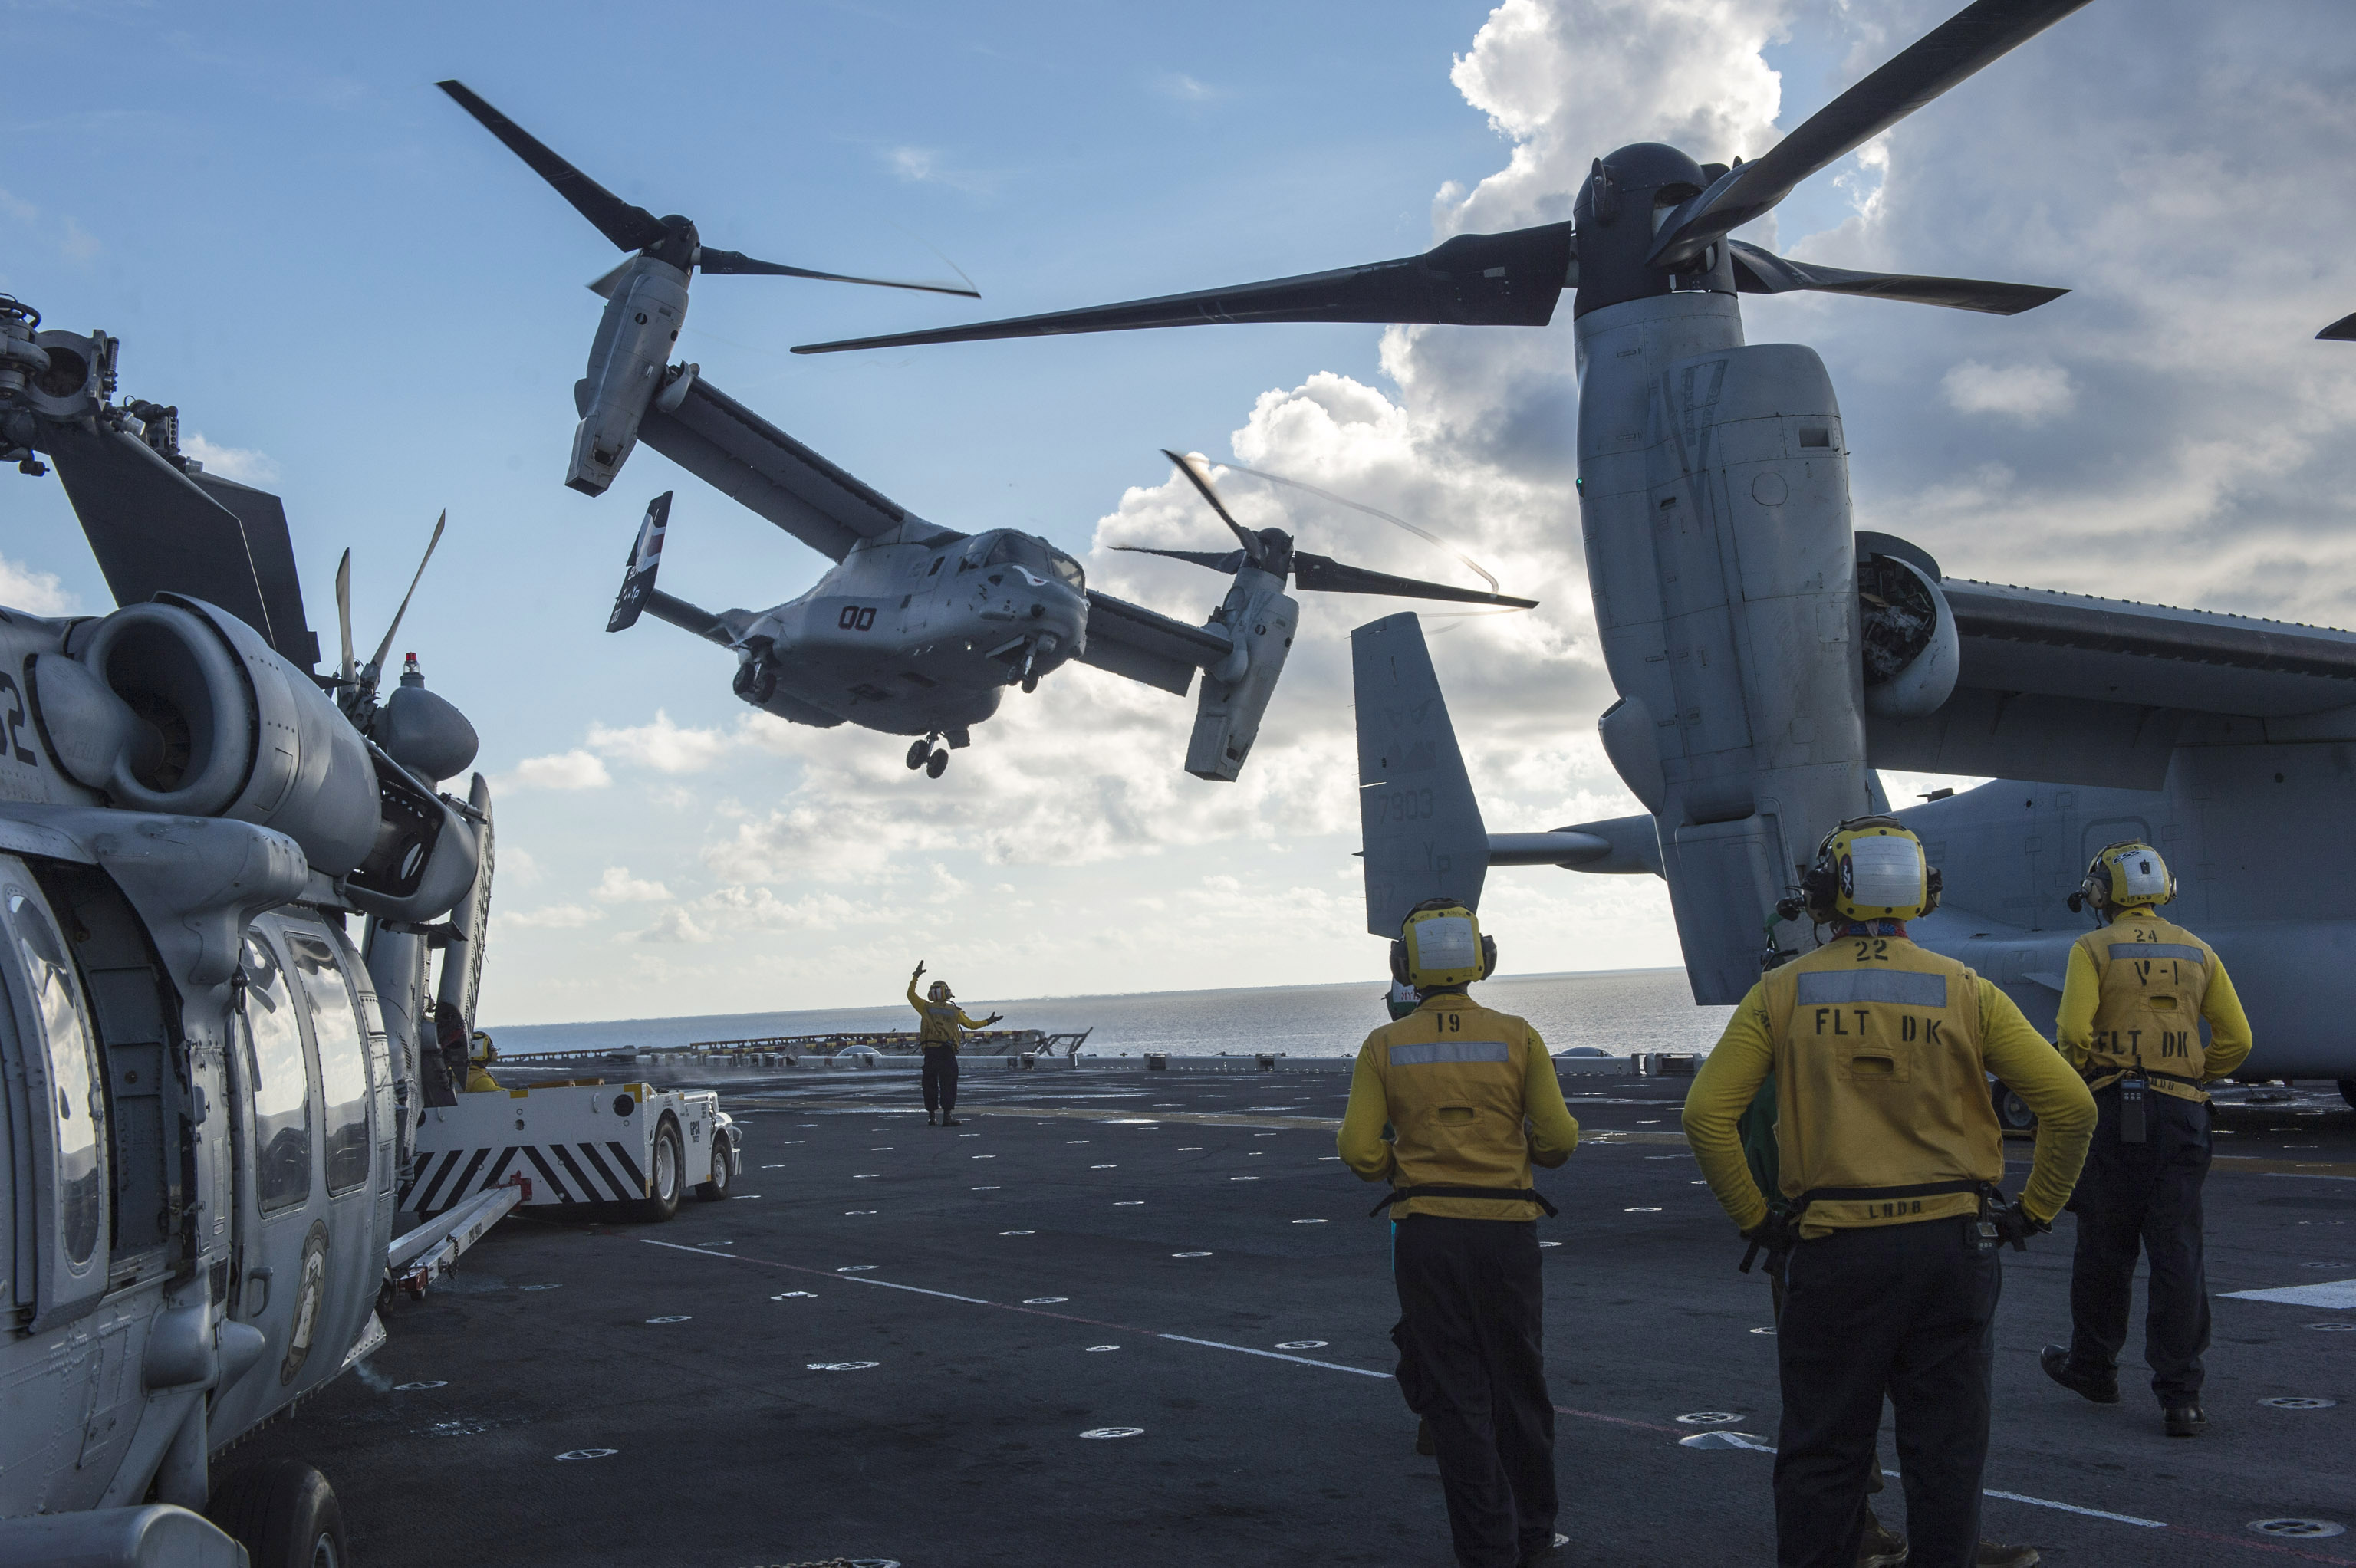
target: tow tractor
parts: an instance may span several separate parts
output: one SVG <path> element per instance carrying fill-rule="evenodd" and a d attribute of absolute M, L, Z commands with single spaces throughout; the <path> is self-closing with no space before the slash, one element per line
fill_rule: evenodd
<path fill-rule="evenodd" d="M 656 1222 L 672 1218 L 689 1185 L 701 1200 L 727 1198 L 742 1168 L 741 1133 L 711 1090 L 660 1089 L 644 1083 L 613 1083 L 588 1078 L 455 1094 L 455 1104 L 421 1109 L 412 1175 L 400 1189 L 398 1207 L 425 1219 L 441 1216 L 430 1229 L 442 1234 L 419 1243 L 402 1287 L 419 1291 L 437 1270 L 489 1226 L 470 1211 L 478 1203 L 490 1221 L 516 1206 L 621 1204 L 635 1218 Z M 419 1257 L 427 1260 L 423 1279 L 413 1273 Z M 404 1243 L 428 1232 L 423 1227 L 401 1239 Z"/>

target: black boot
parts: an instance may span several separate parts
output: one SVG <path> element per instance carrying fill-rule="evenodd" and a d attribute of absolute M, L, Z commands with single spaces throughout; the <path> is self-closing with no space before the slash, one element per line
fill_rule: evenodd
<path fill-rule="evenodd" d="M 2165 1429 L 2169 1437 L 2193 1437 L 2205 1429 L 2206 1414 L 2198 1403 L 2169 1404 L 2164 1408 Z"/>
<path fill-rule="evenodd" d="M 944 1112 L 939 1125 L 945 1127 L 961 1125 L 949 1113 Z"/>
<path fill-rule="evenodd" d="M 2120 1397 L 2115 1370 L 2111 1371 L 2107 1376 L 2085 1373 L 2071 1366 L 2067 1348 L 2057 1345 L 2048 1345 L 2040 1352 L 2040 1366 L 2051 1380 L 2096 1403 L 2117 1403 Z"/>

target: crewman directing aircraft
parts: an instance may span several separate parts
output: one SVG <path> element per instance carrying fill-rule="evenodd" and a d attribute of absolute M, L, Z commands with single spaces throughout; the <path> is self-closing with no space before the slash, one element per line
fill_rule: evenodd
<path fill-rule="evenodd" d="M 2245 1061 L 2253 1043 L 2250 1026 L 2222 963 L 2204 941 L 2155 912 L 2176 896 L 2176 882 L 2156 848 L 2133 841 L 2110 845 L 2095 856 L 2071 906 L 2090 905 L 2104 924 L 2081 937 L 2071 951 L 2057 1025 L 2059 1049 L 2092 1088 L 2100 1118 L 2083 1179 L 2071 1205 L 2078 1219 L 2071 1296 L 2072 1331 L 2070 1345 L 2045 1347 L 2041 1364 L 2053 1380 L 2099 1403 L 2118 1402 L 2117 1355 L 2126 1339 L 2138 1249 L 2150 1259 L 2144 1351 L 2169 1436 L 2191 1437 L 2207 1424 L 2200 1399 L 2211 1327 L 2203 1259 L 2201 1190 L 2211 1155 L 2207 1083 L 2228 1075 Z"/>
<path fill-rule="evenodd" d="M 1553 1458 L 1554 1413 L 1544 1378 L 1541 1273 L 1535 1219 L 1556 1210 L 1532 1188 L 1531 1165 L 1561 1166 L 1578 1137 L 1545 1043 L 1526 1020 L 1473 1004 L 1465 987 L 1494 971 L 1496 949 L 1468 908 L 1445 897 L 1416 905 L 1392 948 L 1393 977 L 1414 987 L 1420 1001 L 1410 1014 L 1369 1034 L 1357 1057 L 1337 1152 L 1362 1179 L 1394 1184 L 1380 1206 L 1392 1213 L 1394 1275 L 1402 1316 L 1392 1335 L 1402 1356 L 1397 1372 L 1409 1405 L 1429 1425 L 1434 1442 L 1456 1558 L 1462 1568 L 1511 1568 L 1547 1557 L 1565 1541 L 1554 1530 L 1558 1506 Z"/>
<path fill-rule="evenodd" d="M 1778 1560 L 1783 1568 L 1853 1568 L 1866 1522 L 1866 1477 L 1885 1395 L 1891 1402 L 1914 1568 L 1971 1568 L 1978 1541 L 1982 1477 L 1989 1435 L 1993 1320 L 2000 1287 L 1999 1244 L 2050 1229 L 2083 1165 L 2095 1118 L 2092 1094 L 2002 992 L 1962 964 L 1915 946 L 1903 923 L 1935 908 L 1940 885 L 1913 834 L 1890 816 L 1848 820 L 1825 838 L 1801 888 L 1807 914 L 1834 932 L 1824 946 L 1770 973 L 1749 991 L 1689 1090 L 1682 1122 L 1709 1187 L 1743 1232 L 1785 1272 L 1777 1344 L 1783 1405 L 1773 1476 Z M 1776 1077 L 1779 1184 L 1789 1207 L 1772 1212 L 1744 1159 L 1737 1123 L 1769 1072 Z M 2002 1139 L 1986 1077 L 1992 1072 L 2041 1118 L 2034 1164 L 2019 1199 L 2004 1199 Z"/>
<path fill-rule="evenodd" d="M 926 971 L 921 960 L 913 973 L 907 989 L 907 1001 L 920 1013 L 922 1054 L 921 1083 L 928 1125 L 959 1125 L 953 1115 L 958 1075 L 958 1055 L 967 1029 L 980 1029 L 1001 1020 L 1002 1015 L 993 1013 L 984 1019 L 971 1019 L 955 1002 L 950 986 L 937 979 L 929 987 L 926 1000 L 918 998 L 916 984 Z"/>

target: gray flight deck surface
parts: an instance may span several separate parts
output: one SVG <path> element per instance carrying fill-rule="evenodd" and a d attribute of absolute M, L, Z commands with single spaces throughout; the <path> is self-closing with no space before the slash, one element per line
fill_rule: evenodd
<path fill-rule="evenodd" d="M 1342 1072 L 1147 1072 L 967 1071 L 958 1129 L 926 1126 L 909 1072 L 715 1073 L 748 1137 L 737 1200 L 686 1205 L 669 1225 L 519 1210 L 423 1302 L 396 1301 L 367 1379 L 347 1377 L 226 1460 L 298 1454 L 333 1475 L 362 1565 L 676 1563 L 733 1568 L 847 1557 L 923 1564 L 1449 1563 L 1438 1478 L 1393 1382 L 1386 1225 L 1365 1215 L 1377 1194 L 1329 1157 L 1348 1081 Z M 2006 1262 L 1991 1454 L 1986 1529 L 2063 1563 L 2356 1563 L 2356 1536 L 2267 1538 L 2252 1523 L 2288 1517 L 2356 1528 L 2356 1310 L 2222 1298 L 2225 1292 L 2356 1279 L 2356 1112 L 2305 1092 L 2288 1104 L 2224 1106 L 2209 1196 L 2210 1275 L 2217 1320 L 2202 1438 L 2166 1439 L 2139 1365 L 2124 1369 L 2122 1403 L 2097 1408 L 2044 1380 L 2037 1348 L 2066 1335 L 2070 1223 Z M 1734 1270 L 1740 1248 L 1676 1136 L 1684 1079 L 1566 1077 L 1582 1147 L 1540 1182 L 1563 1212 L 1545 1222 L 1547 1348 L 1570 1563 L 1771 1563 L 1770 1456 L 1737 1445 L 1696 1449 L 1678 1440 L 1721 1429 L 1772 1445 L 1778 1403 L 1765 1282 Z M 2283 1396 L 2340 1402 L 2319 1409 L 2264 1406 Z M 1903 1517 L 1894 1480 L 1881 1515 Z"/>

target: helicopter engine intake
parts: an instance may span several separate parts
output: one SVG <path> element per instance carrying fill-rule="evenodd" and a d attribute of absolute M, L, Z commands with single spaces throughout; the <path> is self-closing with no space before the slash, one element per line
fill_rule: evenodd
<path fill-rule="evenodd" d="M 1865 710 L 1872 717 L 1885 719 L 1922 718 L 1939 710 L 1954 692 L 1960 671 L 1960 642 L 1955 617 L 1935 576 L 1901 556 L 1869 552 L 1861 539 L 1858 570 Z"/>

